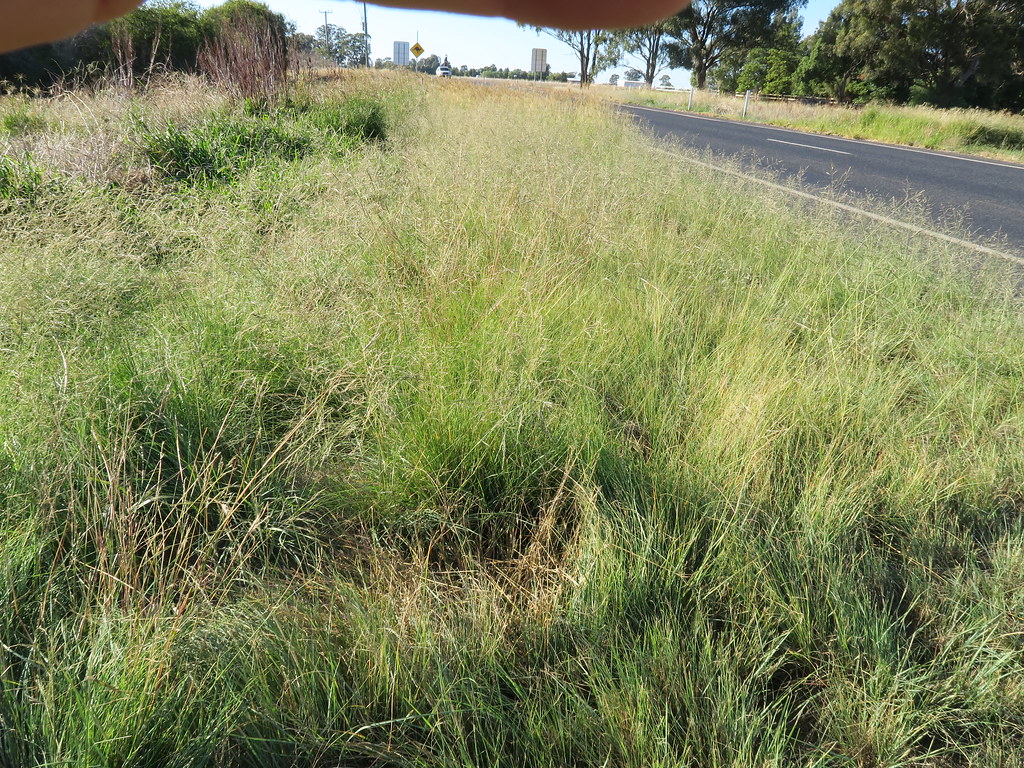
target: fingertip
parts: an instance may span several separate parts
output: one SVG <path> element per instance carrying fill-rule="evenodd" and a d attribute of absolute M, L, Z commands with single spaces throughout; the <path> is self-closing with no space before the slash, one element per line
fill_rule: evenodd
<path fill-rule="evenodd" d="M 483 16 L 501 16 L 526 24 L 571 29 L 624 28 L 640 26 L 668 18 L 688 6 L 691 0 L 646 0 L 642 3 L 619 0 L 375 0 L 380 4 L 393 7 L 443 11 Z"/>
<path fill-rule="evenodd" d="M 128 13 L 135 9 L 141 5 L 142 0 L 96 0 L 93 23 L 99 23 L 107 21 Z"/>
<path fill-rule="evenodd" d="M 93 24 L 108 21 L 118 16 L 129 12 L 139 5 L 139 0 L 44 0 L 6 0 L 3 4 L 3 23 L 0 27 L 0 52 L 13 50 L 73 36 Z"/>
<path fill-rule="evenodd" d="M 499 0 L 503 10 L 498 14 L 525 23 L 569 29 L 618 29 L 647 25 L 667 18 L 688 7 L 690 0 L 649 0 L 637 3 L 623 2 L 619 0 L 562 0 L 556 3 L 549 0 Z"/>

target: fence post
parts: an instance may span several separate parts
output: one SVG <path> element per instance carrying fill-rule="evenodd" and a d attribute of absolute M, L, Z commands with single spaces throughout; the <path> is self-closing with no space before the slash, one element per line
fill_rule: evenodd
<path fill-rule="evenodd" d="M 748 89 L 745 94 L 745 98 L 743 112 L 742 118 L 743 116 L 744 120 L 747 116 L 750 97 L 751 91 Z"/>
<path fill-rule="evenodd" d="M 693 98 L 693 87 L 691 84 L 691 89 L 690 89 L 687 109 L 688 111 L 692 110 Z"/>

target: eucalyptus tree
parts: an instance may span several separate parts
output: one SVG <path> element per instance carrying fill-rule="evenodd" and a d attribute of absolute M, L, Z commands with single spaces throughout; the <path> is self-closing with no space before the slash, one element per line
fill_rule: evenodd
<path fill-rule="evenodd" d="M 881 98 L 897 102 L 925 102 L 943 106 L 969 106 L 1018 109 L 1024 108 L 1024 4 L 1017 0 L 844 0 L 830 15 L 810 41 L 810 57 L 800 65 L 797 76 L 808 90 L 825 88 L 841 99 L 855 83 L 861 98 Z"/>
<path fill-rule="evenodd" d="M 777 14 L 773 20 L 771 36 L 764 44 L 744 53 L 741 66 L 736 74 L 734 91 L 750 90 L 765 94 L 790 95 L 794 93 L 794 74 L 801 60 L 807 53 L 801 39 L 802 20 L 795 7 L 786 12 Z M 721 82 L 716 69 L 716 78 Z"/>
<path fill-rule="evenodd" d="M 623 53 L 640 61 L 643 66 L 636 68 L 648 86 L 652 87 L 657 76 L 669 63 L 669 52 L 666 45 L 669 39 L 669 20 L 664 20 L 651 25 L 623 30 L 615 34 Z"/>
<path fill-rule="evenodd" d="M 771 38 L 772 22 L 776 15 L 806 4 L 806 0 L 693 0 L 688 7 L 668 21 L 669 41 L 666 45 L 670 65 L 691 69 L 697 88 L 706 88 L 708 73 L 721 62 L 723 55 L 730 51 L 751 49 Z"/>
<path fill-rule="evenodd" d="M 545 33 L 569 47 L 575 54 L 580 66 L 580 81 L 581 87 L 591 84 L 595 76 L 601 72 L 616 65 L 621 60 L 621 51 L 617 34 L 613 31 L 601 29 L 581 30 L 568 30 L 550 27 L 535 27 L 536 31 Z"/>

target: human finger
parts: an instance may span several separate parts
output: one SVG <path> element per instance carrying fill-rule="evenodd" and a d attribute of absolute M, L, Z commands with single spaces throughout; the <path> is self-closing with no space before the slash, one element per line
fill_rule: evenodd
<path fill-rule="evenodd" d="M 487 16 L 507 17 L 523 23 L 567 29 L 608 28 L 624 28 L 644 25 L 670 16 L 689 5 L 689 0 L 643 0 L 631 2 L 627 0 L 376 0 L 383 5 L 455 12 Z"/>
<path fill-rule="evenodd" d="M 0 52 L 12 50 L 68 37 L 95 23 L 106 21 L 130 11 L 138 5 L 141 0 L 0 0 Z"/>

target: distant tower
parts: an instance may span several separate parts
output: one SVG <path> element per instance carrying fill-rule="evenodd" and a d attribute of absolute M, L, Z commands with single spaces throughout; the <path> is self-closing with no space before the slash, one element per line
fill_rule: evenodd
<path fill-rule="evenodd" d="M 536 48 L 532 50 L 531 65 L 531 73 L 543 75 L 547 73 L 547 49 Z"/>
<path fill-rule="evenodd" d="M 393 63 L 397 66 L 408 66 L 410 62 L 410 43 L 408 42 L 394 41 Z"/>

